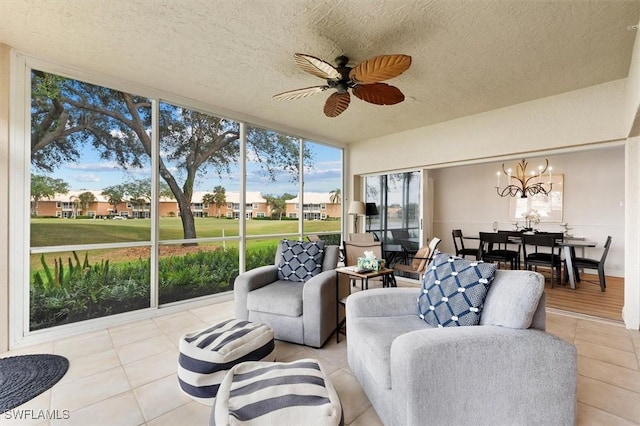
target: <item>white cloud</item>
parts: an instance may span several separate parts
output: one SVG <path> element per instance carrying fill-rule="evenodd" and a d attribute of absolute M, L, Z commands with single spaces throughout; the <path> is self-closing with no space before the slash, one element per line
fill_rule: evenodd
<path fill-rule="evenodd" d="M 72 170 L 78 170 L 98 172 L 122 170 L 122 168 L 115 162 L 101 162 L 95 163 L 66 163 L 65 167 Z"/>
<path fill-rule="evenodd" d="M 90 174 L 81 174 L 73 175 L 72 177 L 75 181 L 80 182 L 87 182 L 91 183 L 100 182 L 101 180 L 99 177 L 93 174 L 89 173 Z"/>

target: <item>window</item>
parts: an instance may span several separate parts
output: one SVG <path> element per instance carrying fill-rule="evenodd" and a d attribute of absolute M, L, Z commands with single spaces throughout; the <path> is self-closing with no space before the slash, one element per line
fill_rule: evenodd
<path fill-rule="evenodd" d="M 313 222 L 329 219 L 318 211 L 327 201 L 331 189 L 341 186 L 341 170 L 329 186 L 323 185 L 317 154 L 325 149 L 341 162 L 342 150 L 317 144 L 265 128 L 256 127 L 163 100 L 126 92 L 33 68 L 30 81 L 17 92 L 27 93 L 30 84 L 31 126 L 19 140 L 31 140 L 32 150 L 23 162 L 31 164 L 31 179 L 12 176 L 10 192 L 17 205 L 31 206 L 10 219 L 13 239 L 30 229 L 30 238 L 17 248 L 13 260 L 29 255 L 29 264 L 11 269 L 12 294 L 20 293 L 26 304 L 11 303 L 11 319 L 28 319 L 19 328 L 16 339 L 29 338 L 32 331 L 56 333 L 56 326 L 92 319 L 108 324 L 105 317 L 229 291 L 235 274 L 271 261 L 278 241 L 283 238 L 301 238 L 300 228 L 305 226 L 299 208 L 303 178 L 312 191 L 325 194 L 317 199 L 312 195 L 305 203 L 314 206 Z M 50 114 L 60 114 L 57 104 L 69 118 L 65 126 L 48 126 Z M 326 229 L 313 224 L 312 232 L 341 229 L 339 212 Z M 246 149 L 246 183 L 239 175 L 240 150 Z M 11 141 L 10 154 L 17 159 L 24 145 Z M 246 220 L 247 236 L 239 238 L 240 220 Z M 240 141 L 240 126 L 246 126 L 246 141 Z M 32 59 L 18 58 L 28 69 Z M 188 153 L 199 161 L 187 163 Z M 53 142 L 42 146 L 43 135 Z M 59 131 L 78 128 L 71 135 Z M 203 155 L 207 147 L 219 147 Z M 258 161 L 269 157 L 269 164 Z M 18 113 L 11 118 L 20 121 Z"/>
<path fill-rule="evenodd" d="M 309 155 L 304 157 L 304 175 L 303 214 L 304 220 L 309 221 L 305 227 L 306 232 L 321 235 L 324 240 L 332 244 L 340 244 L 342 224 L 342 198 L 341 194 L 342 180 L 342 150 L 308 141 L 305 141 L 304 146 Z"/>
<path fill-rule="evenodd" d="M 30 221 L 30 268 L 29 323 L 24 329 L 31 331 L 150 307 L 150 284 L 149 261 L 150 223 L 142 222 L 133 227 L 111 221 L 87 220 L 98 212 L 120 218 L 128 217 L 133 188 L 140 182 L 150 182 L 150 159 L 143 146 L 150 141 L 150 102 L 147 98 L 33 69 L 31 73 L 30 143 L 31 203 L 45 207 L 53 201 L 58 210 L 54 215 L 61 219 L 34 217 Z M 137 133 L 126 124 L 136 120 L 142 125 Z M 66 118 L 66 127 L 55 125 L 61 118 Z M 96 206 L 94 214 L 84 214 L 90 206 Z"/>

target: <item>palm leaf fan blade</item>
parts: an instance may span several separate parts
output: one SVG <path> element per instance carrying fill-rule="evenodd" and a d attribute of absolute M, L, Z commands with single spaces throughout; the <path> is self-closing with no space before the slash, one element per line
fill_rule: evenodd
<path fill-rule="evenodd" d="M 296 63 L 300 68 L 309 73 L 323 79 L 340 79 L 341 75 L 332 65 L 320 59 L 310 55 L 297 53 L 293 55 Z"/>
<path fill-rule="evenodd" d="M 327 117 L 336 117 L 346 110 L 349 105 L 350 101 L 350 97 L 349 93 L 339 93 L 335 92 L 326 100 L 324 108 L 324 112 Z"/>
<path fill-rule="evenodd" d="M 290 100 L 304 98 L 326 90 L 330 87 L 328 86 L 315 86 L 311 87 L 293 90 L 274 95 L 272 99 L 281 100 Z"/>
<path fill-rule="evenodd" d="M 397 76 L 401 74 L 409 68 L 411 64 L 411 56 L 398 54 L 400 55 L 381 55 L 362 62 L 352 69 L 349 74 L 350 78 L 359 83 L 364 84 L 374 83 L 386 80 Z"/>
<path fill-rule="evenodd" d="M 358 85 L 353 88 L 353 94 L 360 99 L 367 102 L 378 105 L 393 105 L 402 102 L 405 98 L 402 92 L 396 87 L 383 83 L 372 83 L 374 84 Z"/>

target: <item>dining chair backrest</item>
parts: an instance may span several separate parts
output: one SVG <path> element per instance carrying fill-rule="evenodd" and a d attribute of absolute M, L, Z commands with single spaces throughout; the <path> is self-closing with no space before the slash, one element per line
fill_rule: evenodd
<path fill-rule="evenodd" d="M 375 237 L 373 233 L 349 233 L 349 241 L 354 242 L 356 242 L 371 243 L 375 241 Z"/>
<path fill-rule="evenodd" d="M 461 229 L 454 229 L 452 230 L 452 234 L 454 245 L 454 247 L 457 254 L 461 250 L 459 249 L 464 249 L 463 234 Z"/>
<path fill-rule="evenodd" d="M 560 256 L 560 251 L 561 247 L 558 245 L 562 240 L 563 233 L 540 233 L 536 234 L 523 234 L 523 247 L 525 259 L 527 256 L 527 246 L 534 246 L 534 253 L 539 253 L 539 247 L 545 247 L 549 248 L 552 255 Z M 556 253 L 556 248 L 558 249 Z"/>
<path fill-rule="evenodd" d="M 612 237 L 610 236 L 608 236 L 604 246 L 604 250 L 601 257 L 600 262 L 600 263 L 604 264 L 606 258 L 610 247 L 612 242 Z"/>
<path fill-rule="evenodd" d="M 364 257 L 364 251 L 372 251 L 377 259 L 383 259 L 383 254 L 382 243 L 373 241 L 371 242 L 344 241 L 343 244 L 345 260 L 344 259 L 345 266 L 356 266 L 358 257 Z"/>
<path fill-rule="evenodd" d="M 480 246 L 482 251 L 485 252 L 494 250 L 499 249 L 504 249 L 504 248 L 508 242 L 508 235 L 503 233 L 498 233 L 480 232 L 479 235 L 481 243 Z M 493 245 L 498 244 L 498 246 L 496 249 Z"/>

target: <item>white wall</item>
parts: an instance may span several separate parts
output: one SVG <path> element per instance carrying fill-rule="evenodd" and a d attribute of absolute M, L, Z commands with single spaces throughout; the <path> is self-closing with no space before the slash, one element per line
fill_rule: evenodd
<path fill-rule="evenodd" d="M 626 139 L 628 132 L 623 119 L 627 103 L 625 79 L 608 83 L 458 119 L 447 122 L 363 141 L 350 145 L 350 172 L 359 174 L 462 162 L 466 160 L 485 160 L 502 156 L 526 154 L 559 148 L 576 147 L 606 141 Z"/>
<path fill-rule="evenodd" d="M 581 236 L 597 242 L 599 247 L 585 250 L 587 257 L 600 258 L 603 244 L 609 234 L 614 238 L 606 263 L 607 274 L 614 276 L 624 276 L 624 236 L 625 152 L 623 144 L 615 147 L 542 157 L 526 157 L 531 165 L 542 164 L 547 157 L 555 173 L 564 174 L 563 222 L 570 223 L 572 235 Z M 454 252 L 451 230 L 459 227 L 466 235 L 477 235 L 479 231 L 492 232 L 492 222 L 497 221 L 500 229 L 515 229 L 509 218 L 509 207 L 510 197 L 500 198 L 494 189 L 496 182 L 495 175 L 503 162 L 494 162 L 483 164 L 443 168 L 429 171 L 435 183 L 434 216 L 434 235 L 443 240 L 439 247 L 441 251 Z M 560 223 L 541 223 L 535 227 L 541 231 L 562 232 L 563 228 Z M 505 166 L 512 165 L 513 161 L 508 161 Z"/>

